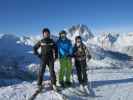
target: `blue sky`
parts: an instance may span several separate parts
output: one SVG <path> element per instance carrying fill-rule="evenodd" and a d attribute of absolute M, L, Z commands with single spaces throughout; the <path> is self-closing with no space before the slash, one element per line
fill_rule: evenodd
<path fill-rule="evenodd" d="M 21 35 L 26 34 L 40 34 L 43 27 L 49 27 L 53 33 L 58 32 L 63 29 L 66 28 L 70 27 L 72 25 L 80 24 L 84 24 L 88 26 L 92 31 L 94 33 L 98 33 L 106 31 L 119 32 L 128 32 L 133 31 L 133 8 L 132 3 L 133 5 L 133 0 L 0 0 L 0 33 L 13 33 Z"/>

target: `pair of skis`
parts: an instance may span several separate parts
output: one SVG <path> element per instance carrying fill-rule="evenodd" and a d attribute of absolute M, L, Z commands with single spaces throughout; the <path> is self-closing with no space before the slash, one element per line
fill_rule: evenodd
<path fill-rule="evenodd" d="M 60 99 L 65 100 L 70 100 L 68 99 L 69 97 L 63 93 L 62 92 L 63 89 L 59 88 L 58 87 L 56 91 L 55 91 L 58 96 L 59 94 L 62 98 Z"/>
<path fill-rule="evenodd" d="M 36 98 L 38 94 L 42 92 L 43 88 L 41 89 L 39 89 L 35 91 L 35 93 L 27 100 L 35 100 L 35 98 Z"/>
<path fill-rule="evenodd" d="M 74 92 L 74 91 L 72 92 L 79 96 L 94 96 L 95 95 L 93 90 L 92 89 L 92 84 L 91 80 L 92 82 L 91 78 L 90 81 L 88 88 L 89 87 L 90 94 L 89 94 L 86 92 L 85 92 L 78 90 Z M 57 88 L 57 90 L 53 90 L 56 94 L 61 96 L 63 100 L 68 100 L 68 97 L 64 94 L 62 92 L 62 88 L 61 90 Z M 35 91 L 35 93 L 28 99 L 31 100 L 35 100 L 36 96 L 40 93 L 42 92 L 43 88 L 40 90 Z M 75 88 L 75 83 L 76 85 L 74 78 L 74 68 L 72 71 L 72 80 Z M 91 76 L 93 74 L 93 70 L 91 70 Z M 46 91 L 47 91 L 47 90 L 46 89 Z"/>
<path fill-rule="evenodd" d="M 78 90 L 74 92 L 76 94 L 80 96 L 88 96 L 95 97 L 95 93 L 93 89 L 92 78 L 92 77 L 91 75 L 90 82 L 88 82 L 88 89 L 89 93 L 85 91 Z M 75 87 L 76 85 L 76 83 L 74 79 L 75 79 L 74 76 L 74 71 L 77 70 L 73 68 L 72 71 L 72 80 Z M 91 69 L 90 74 L 93 75 L 93 69 Z M 87 71 L 87 76 L 88 74 L 88 69 Z M 89 66 L 88 67 L 89 69 Z"/>
<path fill-rule="evenodd" d="M 56 95 L 60 96 L 62 100 L 69 100 L 67 96 L 66 95 L 62 93 L 62 89 L 57 88 L 56 90 L 52 89 L 44 89 L 44 87 L 42 87 L 42 88 L 35 91 L 35 93 L 27 100 L 35 100 L 38 94 L 42 93 L 46 91 L 50 91 L 55 93 Z M 44 90 L 44 91 L 43 92 L 43 90 Z"/>
<path fill-rule="evenodd" d="M 44 89 L 43 87 L 42 89 L 35 91 L 35 93 L 29 98 L 29 100 L 35 100 L 35 98 L 37 97 L 37 95 L 44 92 L 49 91 L 53 93 L 56 95 L 61 98 L 59 100 L 61 99 L 61 100 L 69 100 L 69 96 L 66 95 L 66 94 L 64 94 L 62 90 L 64 90 L 64 88 L 57 87 L 57 89 L 56 90 L 51 90 L 51 89 Z M 70 88 L 71 89 L 67 88 L 70 91 L 70 93 L 74 94 L 80 97 L 82 96 L 82 97 L 89 97 L 89 96 L 93 96 L 92 93 L 95 93 L 93 91 L 91 91 L 91 89 L 89 89 L 90 93 L 88 94 L 86 91 L 81 91 L 78 87 L 76 88 L 75 85 L 74 88 Z M 94 95 L 95 96 L 95 95 Z"/>

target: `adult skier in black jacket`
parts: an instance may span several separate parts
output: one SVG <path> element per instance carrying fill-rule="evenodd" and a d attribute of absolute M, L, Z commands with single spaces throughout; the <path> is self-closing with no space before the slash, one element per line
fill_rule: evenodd
<path fill-rule="evenodd" d="M 53 87 L 52 87 L 53 89 L 56 88 L 56 77 L 54 69 L 54 62 L 56 59 L 58 55 L 57 50 L 56 43 L 55 45 L 54 39 L 53 41 L 50 37 L 50 30 L 46 28 L 44 28 L 42 32 L 43 34 L 43 39 L 41 40 L 33 47 L 34 53 L 36 55 L 40 58 L 42 63 L 41 64 L 40 69 L 38 75 L 38 81 L 37 86 L 38 84 L 39 89 L 42 89 L 43 73 L 44 74 L 46 67 L 46 65 L 48 65 L 50 73 L 51 78 L 51 82 Z M 38 49 L 41 48 L 41 53 L 38 52 Z"/>

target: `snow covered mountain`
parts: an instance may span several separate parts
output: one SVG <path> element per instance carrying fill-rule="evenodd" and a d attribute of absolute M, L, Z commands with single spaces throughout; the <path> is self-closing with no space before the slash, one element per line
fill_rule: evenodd
<path fill-rule="evenodd" d="M 107 33 L 103 33 L 98 37 L 98 41 L 96 42 L 100 43 L 100 46 L 105 49 L 109 49 L 113 48 L 114 43 L 116 42 L 120 34 L 116 33 L 112 33 L 106 32 Z"/>
<path fill-rule="evenodd" d="M 89 39 L 93 38 L 94 36 L 90 30 L 86 25 L 80 24 L 78 25 L 74 25 L 67 29 L 66 30 L 68 33 L 68 37 L 74 42 L 76 36 L 80 35 L 85 42 Z"/>
<path fill-rule="evenodd" d="M 133 56 L 133 32 L 130 33 L 122 35 L 117 39 L 119 40 L 115 42 L 115 49 L 116 49 L 120 52 L 126 53 L 132 56 Z"/>
<path fill-rule="evenodd" d="M 112 51 L 124 53 L 130 55 L 128 56 L 133 56 L 133 33 L 121 34 L 119 33 L 105 32 L 99 35 L 94 37 L 95 38 L 89 39 L 88 39 L 87 43 L 90 44 L 99 46 L 99 47 L 104 49 L 105 50 L 110 50 Z"/>

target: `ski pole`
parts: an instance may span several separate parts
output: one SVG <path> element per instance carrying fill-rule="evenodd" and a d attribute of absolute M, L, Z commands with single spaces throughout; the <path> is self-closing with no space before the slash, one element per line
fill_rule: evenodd
<path fill-rule="evenodd" d="M 97 96 L 96 95 L 93 89 L 93 81 L 92 83 L 93 79 L 92 77 L 93 75 L 93 68 L 90 68 L 91 72 L 90 70 L 90 81 L 89 85 L 90 95 L 93 97 Z"/>
<path fill-rule="evenodd" d="M 74 86 L 75 86 L 74 73 L 74 68 L 75 68 L 74 64 L 74 60 L 72 58 L 72 81 Z"/>
<path fill-rule="evenodd" d="M 90 73 L 89 78 L 90 76 L 89 81 L 89 89 L 92 89 L 92 81 L 91 77 L 92 79 L 93 70 L 90 68 L 89 67 L 87 63 L 87 68 L 88 66 L 87 71 L 87 76 L 89 73 L 89 69 L 90 71 Z M 89 62 L 89 61 L 90 60 L 86 61 Z"/>
<path fill-rule="evenodd" d="M 76 85 L 74 78 L 74 67 L 73 65 L 72 74 L 72 78 L 73 86 L 77 86 Z"/>
<path fill-rule="evenodd" d="M 90 89 L 92 89 L 92 79 L 93 69 L 90 69 Z"/>

